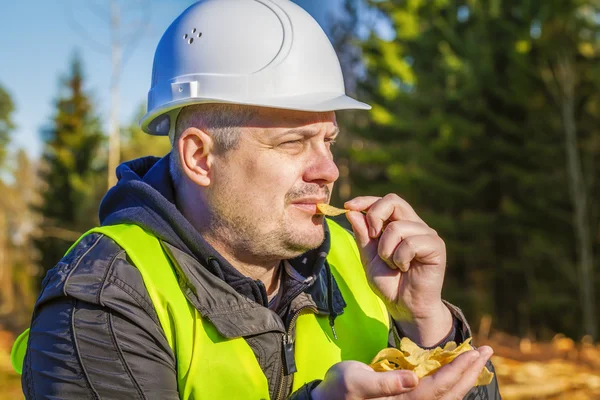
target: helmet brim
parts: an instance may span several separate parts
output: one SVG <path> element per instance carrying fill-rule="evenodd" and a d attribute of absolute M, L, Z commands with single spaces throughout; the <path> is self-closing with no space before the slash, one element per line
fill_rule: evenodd
<path fill-rule="evenodd" d="M 300 111 L 315 112 L 323 112 L 354 109 L 363 110 L 370 110 L 371 106 L 365 103 L 358 101 L 347 95 L 315 94 L 302 95 L 284 98 L 279 98 L 272 102 L 265 101 L 265 106 L 269 107 L 276 108 Z"/>
<path fill-rule="evenodd" d="M 298 111 L 313 112 L 324 112 L 344 110 L 370 110 L 371 106 L 344 94 L 316 93 L 302 95 L 283 97 L 258 99 L 254 99 L 245 101 L 232 101 L 225 99 L 195 98 L 189 98 L 171 101 L 145 115 L 140 121 L 140 125 L 143 131 L 151 135 L 166 136 L 174 127 L 169 120 L 169 129 L 163 129 L 159 131 L 151 127 L 158 124 L 152 122 L 170 112 L 190 105 L 216 103 L 245 105 Z"/>

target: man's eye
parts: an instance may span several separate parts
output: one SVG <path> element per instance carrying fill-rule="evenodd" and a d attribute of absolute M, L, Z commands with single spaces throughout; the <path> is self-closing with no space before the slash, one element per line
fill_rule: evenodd
<path fill-rule="evenodd" d="M 334 146 L 336 143 L 336 139 L 332 139 L 334 138 L 330 139 L 325 139 L 325 142 L 331 146 Z"/>
<path fill-rule="evenodd" d="M 291 141 L 287 141 L 280 144 L 280 146 L 295 146 L 300 145 L 302 144 L 302 140 L 295 140 Z"/>

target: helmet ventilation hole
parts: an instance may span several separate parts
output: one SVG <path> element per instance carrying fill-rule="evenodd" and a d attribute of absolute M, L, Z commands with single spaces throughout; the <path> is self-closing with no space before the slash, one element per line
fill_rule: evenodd
<path fill-rule="evenodd" d="M 183 35 L 183 39 L 189 43 L 187 44 L 192 44 L 194 41 L 194 37 L 197 31 L 198 31 L 197 28 L 193 28 L 190 35 L 187 33 Z M 202 36 L 202 32 L 198 32 L 197 34 L 197 38 L 199 38 Z"/>

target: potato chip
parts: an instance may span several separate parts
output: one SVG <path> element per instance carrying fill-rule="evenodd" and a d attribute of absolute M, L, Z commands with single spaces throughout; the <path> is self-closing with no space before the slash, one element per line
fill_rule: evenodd
<path fill-rule="evenodd" d="M 428 351 L 421 348 L 413 342 L 407 337 L 403 337 L 401 340 L 400 344 L 400 348 L 404 353 L 408 353 L 408 355 L 412 355 L 416 356 L 423 353 L 427 353 Z"/>
<path fill-rule="evenodd" d="M 338 208 L 325 203 L 318 203 L 317 206 L 317 212 L 326 216 L 332 217 L 347 213 L 350 210 L 342 209 Z"/>
<path fill-rule="evenodd" d="M 399 350 L 395 348 L 387 348 L 382 350 L 377 354 L 373 360 L 373 364 L 377 364 L 381 362 L 391 363 L 397 367 L 393 369 L 410 369 L 414 368 L 414 365 L 409 363 L 406 359 L 406 354 Z"/>
<path fill-rule="evenodd" d="M 381 372 L 390 371 L 398 369 L 398 366 L 394 364 L 387 360 L 383 360 L 383 361 L 378 362 L 371 365 L 372 368 L 377 372 Z"/>
<path fill-rule="evenodd" d="M 486 366 L 480 374 L 477 381 L 476 386 L 483 386 L 488 385 L 492 382 L 494 375 L 494 373 L 490 372 Z"/>
<path fill-rule="evenodd" d="M 444 346 L 443 351 L 452 351 L 456 349 L 457 347 L 456 343 L 454 341 L 450 341 Z"/>
<path fill-rule="evenodd" d="M 417 365 L 413 370 L 419 378 L 423 377 L 428 376 L 436 372 L 442 365 L 438 360 L 428 359 Z"/>
<path fill-rule="evenodd" d="M 375 356 L 374 361 L 376 361 L 386 359 L 400 358 L 404 358 L 405 354 L 400 350 L 395 348 L 386 348 L 382 350 Z"/>
<path fill-rule="evenodd" d="M 429 350 L 422 349 L 408 338 L 403 337 L 400 344 L 400 349 L 388 348 L 382 350 L 374 357 L 370 366 L 377 372 L 382 372 L 401 369 L 411 370 L 420 378 L 434 374 L 441 367 L 451 362 L 461 354 L 473 349 L 470 343 L 471 337 L 458 346 L 455 342 L 449 342 L 443 348 L 439 347 Z M 476 386 L 486 385 L 492 382 L 494 374 L 484 367 L 478 378 Z"/>

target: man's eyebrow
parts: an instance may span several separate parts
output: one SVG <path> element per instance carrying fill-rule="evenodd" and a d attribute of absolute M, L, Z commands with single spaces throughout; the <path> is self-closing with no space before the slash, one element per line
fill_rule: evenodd
<path fill-rule="evenodd" d="M 301 128 L 295 128 L 291 129 L 281 133 L 278 137 L 282 137 L 283 136 L 292 134 L 296 134 L 304 136 L 312 136 L 316 135 L 315 131 L 307 129 Z M 328 137 L 336 137 L 340 132 L 340 128 L 336 127 L 333 132 L 327 134 Z"/>
<path fill-rule="evenodd" d="M 332 134 L 329 136 L 336 137 L 340 134 L 340 130 L 339 127 L 336 127 Z"/>

